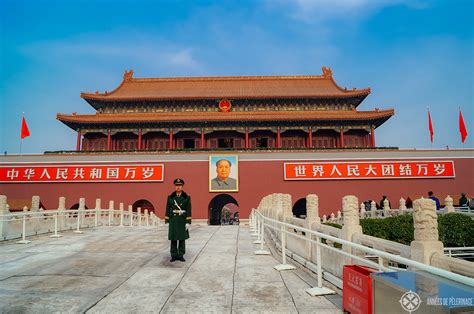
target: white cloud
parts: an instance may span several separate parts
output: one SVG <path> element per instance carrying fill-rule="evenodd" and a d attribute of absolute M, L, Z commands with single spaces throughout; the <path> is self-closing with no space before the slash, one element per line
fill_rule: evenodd
<path fill-rule="evenodd" d="M 161 39 L 157 40 L 155 36 L 144 34 L 127 33 L 129 34 L 118 36 L 108 36 L 106 38 L 100 34 L 76 37 L 71 39 L 42 41 L 29 44 L 21 47 L 19 52 L 25 56 L 32 59 L 38 59 L 42 62 L 55 64 L 60 63 L 73 66 L 80 61 L 83 65 L 99 61 L 101 65 L 110 64 L 123 64 L 128 67 L 133 65 L 145 68 L 151 68 L 161 72 L 186 69 L 192 72 L 198 70 L 204 66 L 195 58 L 193 47 L 169 42 Z"/>
<path fill-rule="evenodd" d="M 295 19 L 310 23 L 315 23 L 342 18 L 367 16 L 385 7 L 401 5 L 408 6 L 414 8 L 423 8 L 427 6 L 420 0 L 272 0 L 267 0 L 267 5 L 271 7 L 284 7 L 289 9 L 291 13 L 289 14 Z"/>

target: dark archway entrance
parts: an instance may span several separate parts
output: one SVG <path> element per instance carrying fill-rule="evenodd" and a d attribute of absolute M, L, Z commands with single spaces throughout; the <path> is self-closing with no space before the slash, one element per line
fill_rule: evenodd
<path fill-rule="evenodd" d="M 307 213 L 306 206 L 306 198 L 302 198 L 298 200 L 297 200 L 293 206 L 292 210 L 293 216 L 295 216 L 299 218 L 306 218 Z"/>
<path fill-rule="evenodd" d="M 238 203 L 233 197 L 228 194 L 219 194 L 212 199 L 209 204 L 208 209 L 208 225 L 221 225 L 222 219 L 223 208 L 225 207 L 226 210 L 231 210 L 234 217 L 238 209 Z M 237 205 L 237 209 L 235 206 L 229 204 Z"/>
<path fill-rule="evenodd" d="M 72 209 L 79 209 L 79 203 L 77 203 L 73 205 L 69 208 Z M 86 205 L 85 208 L 85 209 L 89 209 Z"/>
<path fill-rule="evenodd" d="M 153 212 L 154 214 L 155 210 L 153 204 L 147 200 L 143 199 L 140 199 L 133 203 L 132 208 L 133 211 L 136 212 L 138 207 L 142 208 L 141 209 L 142 214 L 146 208 L 150 214 L 150 212 Z"/>

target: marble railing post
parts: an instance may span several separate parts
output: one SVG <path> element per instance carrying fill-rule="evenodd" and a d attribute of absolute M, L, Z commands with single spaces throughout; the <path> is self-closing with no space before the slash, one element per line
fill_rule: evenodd
<path fill-rule="evenodd" d="M 343 225 L 341 234 L 341 238 L 348 241 L 352 242 L 353 235 L 358 233 L 362 234 L 362 227 L 360 226 L 360 222 L 358 210 L 358 201 L 357 197 L 352 195 L 348 195 L 343 197 L 342 205 L 343 209 Z M 352 251 L 350 247 L 343 246 L 343 251 L 350 253 Z M 345 260 L 346 264 L 350 262 L 350 258 Z"/>
<path fill-rule="evenodd" d="M 114 212 L 113 214 L 114 208 L 114 201 L 112 200 L 109 201 L 108 218 L 108 225 L 111 226 L 113 216 Z"/>
<path fill-rule="evenodd" d="M 450 196 L 449 194 L 445 199 L 445 208 L 448 214 L 449 213 L 455 212 L 455 209 L 453 205 L 453 200 Z"/>
<path fill-rule="evenodd" d="M 432 256 L 436 253 L 443 254 L 443 243 L 439 241 L 438 224 L 437 220 L 438 216 L 436 212 L 436 204 L 433 200 L 421 198 L 414 201 L 413 203 L 414 241 L 411 242 L 411 259 L 430 265 Z"/>
<path fill-rule="evenodd" d="M 40 197 L 38 196 L 34 196 L 32 197 L 31 210 L 29 211 L 36 213 L 40 212 Z M 33 216 L 32 217 L 32 226 L 33 231 L 37 234 L 41 227 L 41 222 L 39 216 L 40 215 L 35 215 Z"/>
<path fill-rule="evenodd" d="M 371 218 L 376 218 L 377 216 L 377 212 L 376 212 L 377 210 L 375 201 L 372 201 L 370 205 L 371 205 L 371 209 L 370 207 L 371 213 Z"/>
<path fill-rule="evenodd" d="M 383 205 L 384 217 L 389 217 L 390 215 L 390 210 L 389 201 L 390 200 L 386 199 L 383 201 Z"/>
<path fill-rule="evenodd" d="M 7 233 L 8 222 L 6 220 L 8 219 L 5 217 L 1 217 L 0 220 L 0 235 L 1 239 L 6 239 Z M 7 215 L 10 213 L 7 207 L 7 196 L 5 195 L 0 195 L 0 215 Z"/>
<path fill-rule="evenodd" d="M 366 212 L 365 205 L 366 204 L 362 203 L 360 205 L 360 219 L 364 219 L 366 215 Z"/>
<path fill-rule="evenodd" d="M 79 199 L 78 216 L 79 216 L 81 220 L 80 222 L 81 226 L 85 224 L 85 198 L 81 198 Z"/>
<path fill-rule="evenodd" d="M 149 214 L 148 209 L 145 209 L 144 211 L 146 226 L 149 226 Z"/>
<path fill-rule="evenodd" d="M 293 216 L 292 209 L 292 199 L 290 194 L 284 194 L 282 200 L 283 218 L 283 222 L 287 222 L 288 218 L 290 218 Z"/>
<path fill-rule="evenodd" d="M 128 215 L 129 215 L 128 217 L 130 222 L 129 226 L 132 227 L 133 225 L 133 207 L 134 206 L 130 205 L 128 207 Z"/>
<path fill-rule="evenodd" d="M 121 201 L 121 203 L 119 203 L 120 219 L 120 223 L 119 226 L 123 226 L 124 216 L 124 205 Z"/>
<path fill-rule="evenodd" d="M 306 218 L 308 222 L 308 228 L 311 228 L 312 224 L 315 223 L 321 223 L 321 220 L 319 216 L 319 199 L 317 195 L 315 194 L 310 194 L 306 196 L 307 217 L 308 218 Z"/>
<path fill-rule="evenodd" d="M 67 226 L 67 214 L 65 205 L 66 203 L 66 198 L 64 197 L 59 197 L 58 204 L 59 217 L 58 215 L 59 222 L 59 229 L 61 230 L 65 230 Z"/>
<path fill-rule="evenodd" d="M 95 225 L 97 228 L 100 218 L 100 224 L 103 225 L 102 219 L 101 206 L 101 199 L 99 198 L 96 199 L 95 212 Z"/>
<path fill-rule="evenodd" d="M 403 214 L 407 209 L 406 205 L 406 201 L 403 197 L 401 198 L 400 198 L 399 202 L 399 206 L 400 214 Z"/>
<path fill-rule="evenodd" d="M 141 207 L 137 207 L 138 226 L 140 227 L 141 225 Z"/>

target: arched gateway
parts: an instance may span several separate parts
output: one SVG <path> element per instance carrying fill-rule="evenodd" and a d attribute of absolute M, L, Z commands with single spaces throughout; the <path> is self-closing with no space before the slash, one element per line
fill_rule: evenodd
<path fill-rule="evenodd" d="M 147 200 L 143 199 L 140 199 L 133 203 L 132 208 L 133 211 L 136 212 L 138 207 L 140 207 L 143 213 L 146 208 L 151 214 L 151 212 L 155 212 L 155 209 L 152 203 Z"/>
<path fill-rule="evenodd" d="M 214 197 L 210 202 L 208 208 L 208 224 L 213 225 L 220 225 L 222 218 L 222 210 L 225 206 L 231 204 L 235 204 L 238 208 L 238 203 L 233 197 L 228 194 L 219 194 Z M 230 207 L 235 209 L 235 206 L 227 206 Z"/>

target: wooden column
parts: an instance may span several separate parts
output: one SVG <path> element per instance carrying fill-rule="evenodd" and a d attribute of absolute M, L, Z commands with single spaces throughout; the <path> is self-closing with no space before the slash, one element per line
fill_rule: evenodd
<path fill-rule="evenodd" d="M 245 148 L 249 148 L 249 135 L 248 128 L 245 128 Z"/>
<path fill-rule="evenodd" d="M 308 147 L 311 148 L 313 147 L 312 134 L 312 127 L 309 127 L 309 136 L 308 141 L 309 139 L 309 143 Z"/>
<path fill-rule="evenodd" d="M 81 140 L 82 134 L 81 136 L 81 131 L 82 130 L 78 129 L 77 138 L 76 151 L 81 151 Z"/>
<path fill-rule="evenodd" d="M 201 148 L 206 148 L 205 145 L 206 147 L 205 143 L 204 128 L 202 128 L 201 131 Z"/>
<path fill-rule="evenodd" d="M 108 129 L 107 134 L 107 150 L 110 151 L 111 149 L 111 131 L 112 130 Z"/>
<path fill-rule="evenodd" d="M 340 131 L 340 147 L 343 148 L 344 148 L 344 138 L 343 129 L 341 126 Z"/>
<path fill-rule="evenodd" d="M 138 132 L 138 142 L 137 149 L 140 150 L 142 149 L 142 129 L 139 129 Z"/>
<path fill-rule="evenodd" d="M 174 147 L 173 142 L 173 131 L 174 130 L 170 129 L 169 140 L 169 148 L 171 151 Z"/>
<path fill-rule="evenodd" d="M 371 128 L 371 147 L 374 148 L 375 146 L 375 133 L 373 125 Z"/>
<path fill-rule="evenodd" d="M 281 148 L 281 129 L 282 128 L 278 127 L 277 132 L 277 148 Z"/>

